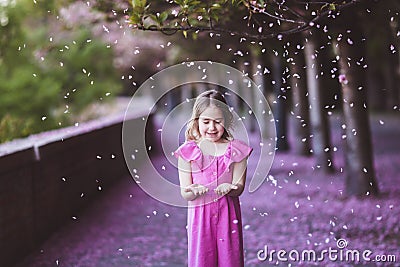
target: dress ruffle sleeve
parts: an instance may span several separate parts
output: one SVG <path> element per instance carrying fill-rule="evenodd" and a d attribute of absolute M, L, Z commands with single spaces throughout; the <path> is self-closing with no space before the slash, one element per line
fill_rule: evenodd
<path fill-rule="evenodd" d="M 242 141 L 238 140 L 234 139 L 236 140 L 231 141 L 231 150 L 229 154 L 232 162 L 240 162 L 244 159 L 250 155 L 253 149 L 247 145 L 247 144 Z"/>
<path fill-rule="evenodd" d="M 173 153 L 176 158 L 182 157 L 184 160 L 188 162 L 197 160 L 201 158 L 201 151 L 200 149 L 194 141 L 188 141 L 183 144 Z"/>

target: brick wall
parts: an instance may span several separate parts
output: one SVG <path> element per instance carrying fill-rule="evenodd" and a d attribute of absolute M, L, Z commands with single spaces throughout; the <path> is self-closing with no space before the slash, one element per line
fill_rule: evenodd
<path fill-rule="evenodd" d="M 46 239 L 65 222 L 75 216 L 101 192 L 109 187 L 116 181 L 129 173 L 123 155 L 121 138 L 122 130 L 122 118 L 101 124 L 89 130 L 74 129 L 66 138 L 54 137 L 49 133 L 46 138 L 51 141 L 39 139 L 23 148 L 16 151 L 8 151 L 0 157 L 0 266 L 11 266 Z M 146 130 L 146 140 L 150 145 L 153 139 L 154 131 L 151 118 L 149 118 Z M 129 120 L 128 124 L 139 130 L 143 124 L 142 116 Z M 97 122 L 92 122 L 93 126 Z"/>

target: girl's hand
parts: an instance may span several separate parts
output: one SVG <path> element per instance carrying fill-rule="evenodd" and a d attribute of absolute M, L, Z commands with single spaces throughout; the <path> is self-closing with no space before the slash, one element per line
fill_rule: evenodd
<path fill-rule="evenodd" d="M 228 183 L 225 183 L 218 185 L 216 189 L 214 190 L 219 196 L 223 196 L 227 194 L 232 190 L 234 190 L 238 189 L 238 186 Z"/>
<path fill-rule="evenodd" d="M 203 195 L 208 192 L 209 189 L 207 187 L 200 184 L 192 184 L 190 185 L 183 190 L 186 192 L 192 192 L 194 196 L 199 196 Z"/>

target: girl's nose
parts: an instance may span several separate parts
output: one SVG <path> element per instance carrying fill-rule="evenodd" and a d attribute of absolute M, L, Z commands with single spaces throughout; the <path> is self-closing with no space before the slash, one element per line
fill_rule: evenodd
<path fill-rule="evenodd" d="M 212 121 L 210 125 L 211 130 L 212 129 L 213 129 L 217 128 L 214 126 L 216 126 L 214 121 Z"/>

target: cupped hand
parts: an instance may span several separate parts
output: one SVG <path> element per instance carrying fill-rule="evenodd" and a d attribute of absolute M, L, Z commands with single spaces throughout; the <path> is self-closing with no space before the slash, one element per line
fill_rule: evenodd
<path fill-rule="evenodd" d="M 185 188 L 185 192 L 192 192 L 195 196 L 199 196 L 203 195 L 208 192 L 209 189 L 205 186 L 200 184 L 192 184 Z"/>
<path fill-rule="evenodd" d="M 213 190 L 219 195 L 222 196 L 228 194 L 231 190 L 235 190 L 239 188 L 235 185 L 228 183 L 225 183 L 218 185 L 216 189 Z"/>

